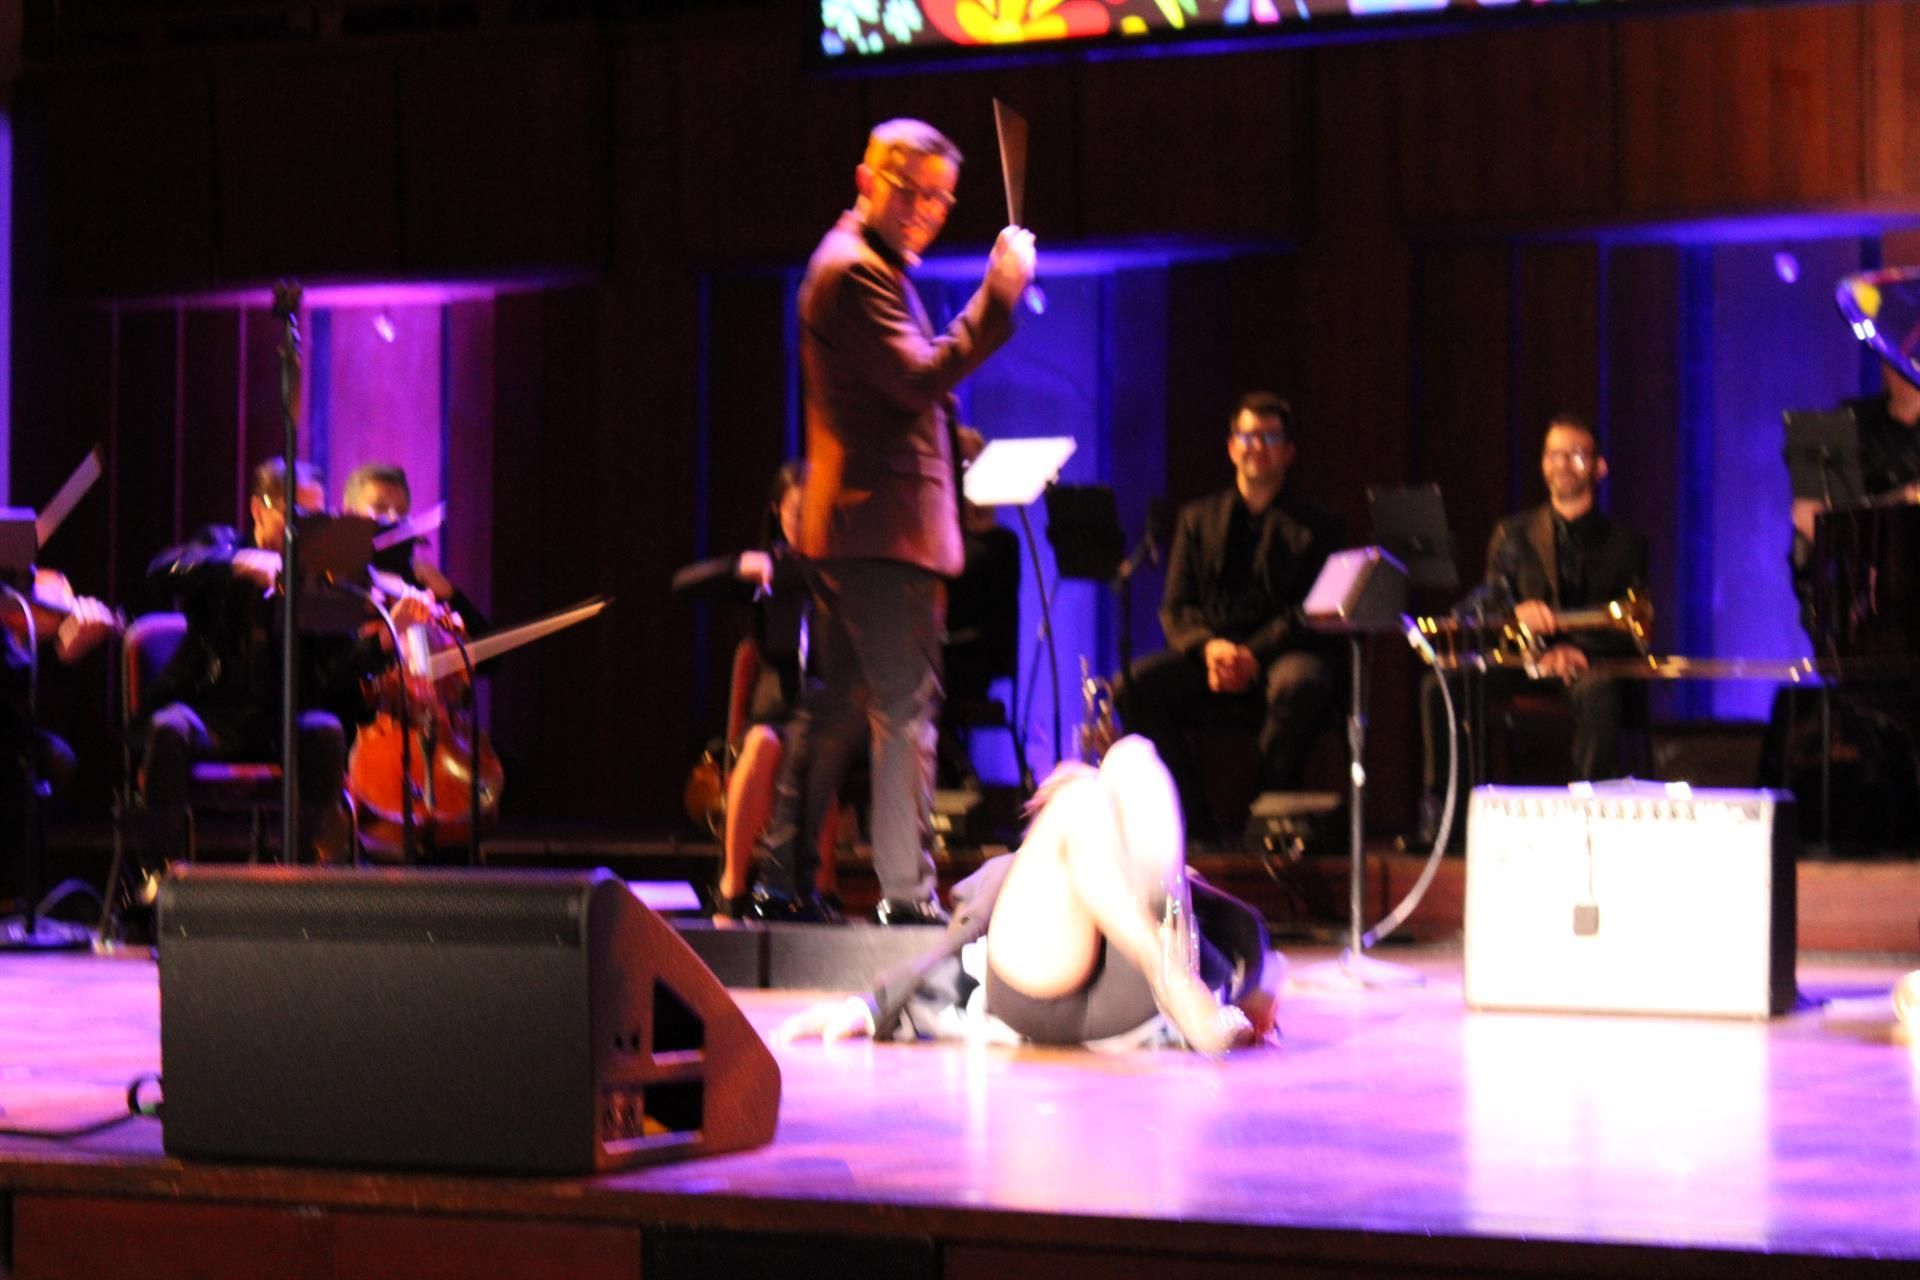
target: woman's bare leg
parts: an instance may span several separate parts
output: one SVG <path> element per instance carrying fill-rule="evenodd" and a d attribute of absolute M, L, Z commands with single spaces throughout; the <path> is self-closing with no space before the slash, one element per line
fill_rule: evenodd
<path fill-rule="evenodd" d="M 1075 890 L 1069 850 L 1076 844 L 1097 843 L 1112 844 L 1116 839 L 1112 806 L 1096 778 L 1091 775 L 1058 783 L 1033 821 L 996 898 L 988 929 L 988 952 L 991 965 L 1004 981 L 1023 993 L 1041 999 L 1076 991 L 1090 979 L 1099 956 L 1100 929 Z"/>
<path fill-rule="evenodd" d="M 737 897 L 747 892 L 751 860 L 755 842 L 768 817 L 771 807 L 774 784 L 784 752 L 783 740 L 777 732 L 763 725 L 749 729 L 729 780 L 723 850 L 723 864 L 717 890 L 722 898 Z"/>
<path fill-rule="evenodd" d="M 1163 913 L 1170 898 L 1182 912 L 1190 911 L 1184 888 L 1184 849 L 1177 797 L 1170 778 L 1149 744 L 1136 738 L 1114 745 L 1098 780 L 1085 776 L 1065 783 L 1047 801 L 1006 878 L 989 925 L 989 957 L 1003 980 L 1037 999 L 1072 991 L 1091 977 L 1101 937 L 1147 977 L 1162 1008 L 1196 1049 L 1216 1053 L 1228 1048 L 1236 1031 L 1222 1017 L 1220 1004 L 1189 965 L 1184 940 L 1163 930 Z"/>

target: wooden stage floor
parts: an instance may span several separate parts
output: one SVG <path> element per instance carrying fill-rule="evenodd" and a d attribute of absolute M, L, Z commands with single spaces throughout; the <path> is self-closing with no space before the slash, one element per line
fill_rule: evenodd
<path fill-rule="evenodd" d="M 1802 957 L 1803 1012 L 1771 1022 L 1472 1012 L 1464 1009 L 1456 948 L 1389 951 L 1426 975 L 1421 989 L 1347 994 L 1304 989 L 1301 966 L 1325 955 L 1297 950 L 1283 1012 L 1284 1046 L 1215 1063 L 1164 1050 L 1113 1055 L 945 1044 L 778 1047 L 785 1088 L 777 1140 L 760 1151 L 588 1180 L 469 1178 L 185 1165 L 162 1156 L 159 1123 L 145 1118 L 77 1142 L 0 1138 L 0 1194 L 9 1201 L 0 1254 L 20 1280 L 62 1276 L 385 1275 L 810 1275 L 1017 1276 L 1822 1275 L 1920 1267 L 1920 1056 L 1896 1034 L 1886 995 L 1901 958 Z M 60 1128 L 117 1112 L 130 1077 L 159 1067 L 157 978 L 151 962 L 78 956 L 0 957 L 0 1125 Z M 738 1000 L 765 1034 L 810 998 L 801 992 L 744 992 Z"/>

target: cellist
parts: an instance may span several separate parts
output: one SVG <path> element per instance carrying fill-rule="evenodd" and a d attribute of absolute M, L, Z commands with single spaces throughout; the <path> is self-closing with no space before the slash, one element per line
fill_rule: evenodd
<path fill-rule="evenodd" d="M 396 576 L 413 588 L 425 590 L 460 617 L 462 634 L 477 637 L 491 629 L 476 605 L 439 567 L 420 553 L 420 539 L 410 538 L 383 552 L 376 552 L 374 566 Z M 408 518 L 412 511 L 412 494 L 406 470 L 396 463 L 374 461 L 357 466 L 349 475 L 342 494 L 342 512 L 363 517 L 391 526 Z"/>
<path fill-rule="evenodd" d="M 254 469 L 249 500 L 250 543 L 228 526 L 207 526 L 188 543 L 162 553 L 149 568 L 150 583 L 178 599 L 189 623 L 185 639 L 144 700 L 141 723 L 147 836 L 134 903 L 150 902 L 153 883 L 184 843 L 187 788 L 193 763 L 200 760 L 270 761 L 279 758 L 281 642 L 275 629 L 281 573 L 280 544 L 288 512 L 284 465 L 277 457 Z M 385 629 L 375 622 L 348 634 L 302 636 L 300 644 L 298 739 L 300 861 L 338 861 L 351 846 L 350 818 L 341 801 L 350 733 L 372 716 L 364 684 L 392 660 Z M 325 485 L 318 471 L 302 462 L 296 469 L 295 500 L 302 511 L 321 510 Z M 395 621 L 402 628 L 437 616 L 425 594 L 404 592 L 390 602 Z"/>

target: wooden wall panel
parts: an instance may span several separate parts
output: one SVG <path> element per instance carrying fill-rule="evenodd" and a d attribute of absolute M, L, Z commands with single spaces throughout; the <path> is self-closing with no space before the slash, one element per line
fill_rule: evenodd
<path fill-rule="evenodd" d="M 1865 195 L 1865 100 L 1862 87 L 1862 14 L 1857 6 L 1788 5 L 1671 16 L 1619 23 L 1622 183 L 1627 212 L 1659 213 L 1800 203 L 1841 203 Z"/>
<path fill-rule="evenodd" d="M 239 372 L 245 321 L 238 310 L 191 308 L 184 312 L 181 401 L 183 430 L 191 444 L 192 465 L 182 467 L 175 480 L 178 498 L 172 534 L 177 541 L 204 523 L 234 523 L 244 503 L 246 477 L 238 449 L 243 398 Z"/>
<path fill-rule="evenodd" d="M 1229 408 L 1239 393 L 1233 385 L 1232 335 L 1222 303 L 1231 264 L 1219 262 L 1177 264 L 1168 271 L 1166 370 L 1166 496 L 1175 507 L 1220 488 L 1232 478 L 1226 452 Z"/>
<path fill-rule="evenodd" d="M 396 215 L 395 72 L 387 60 L 307 60 L 233 68 L 218 75 L 216 93 L 221 272 L 229 279 L 270 278 L 288 275 L 346 274 L 376 271 L 395 260 L 399 239 Z"/>
<path fill-rule="evenodd" d="M 1614 518 L 1644 533 L 1649 541 L 1651 592 L 1656 615 L 1656 648 L 1669 653 L 1680 649 L 1678 576 L 1674 570 L 1685 543 L 1674 487 L 1688 472 L 1689 459 L 1683 431 L 1684 281 L 1680 251 L 1667 245 L 1616 249 L 1607 253 L 1605 342 L 1609 353 L 1607 443 L 1610 472 L 1606 502 Z"/>
<path fill-rule="evenodd" d="M 854 176 L 868 129 L 886 116 L 862 106 L 866 86 L 859 79 L 806 76 L 800 63 L 800 45 L 716 25 L 680 42 L 673 63 L 677 101 L 670 107 L 675 153 L 684 181 L 660 188 L 657 197 L 674 211 L 690 252 L 707 261 L 803 259 L 837 215 L 854 202 Z M 976 187 L 995 171 L 990 155 L 960 142 L 971 158 L 989 161 L 972 167 L 972 183 L 963 184 L 962 200 L 976 199 Z M 921 108 L 932 123 L 951 133 L 960 127 L 933 106 Z"/>
<path fill-rule="evenodd" d="M 1093 237 L 1177 233 L 1233 239 L 1296 239 L 1304 234 L 1306 213 L 1311 207 L 1311 66 L 1306 53 L 1298 50 L 1207 58 L 1118 60 L 1092 63 L 1084 67 L 1079 118 L 1080 173 L 1084 234 Z M 1043 118 L 1031 119 L 1035 132 L 1061 126 Z M 1049 171 L 1036 168 L 1032 184 L 1045 180 Z"/>
<path fill-rule="evenodd" d="M 45 130 L 49 160 L 46 177 L 52 237 L 53 289 L 66 296 L 126 296 L 151 291 L 164 281 L 208 278 L 215 272 L 221 234 L 214 173 L 214 111 L 211 84 L 205 73 L 181 67 L 119 68 L 35 81 L 21 92 L 22 127 Z"/>
<path fill-rule="evenodd" d="M 1904 0 L 1880 0 L 1866 6 L 1864 88 L 1867 175 L 1866 194 L 1871 197 L 1920 197 L 1920 9 Z"/>
<path fill-rule="evenodd" d="M 1331 46 L 1313 51 L 1311 93 L 1312 149 L 1310 167 L 1302 176 L 1311 213 L 1306 231 L 1313 240 L 1349 242 L 1356 234 L 1377 235 L 1398 220 L 1403 143 L 1397 106 L 1404 90 L 1382 85 L 1379 51 L 1364 46 Z"/>
<path fill-rule="evenodd" d="M 1601 405 L 1599 251 L 1590 244 L 1521 246 L 1514 254 L 1513 379 L 1510 509 L 1546 500 L 1544 482 L 1539 473 L 1540 444 L 1549 418 L 1558 411 L 1572 411 L 1598 424 Z"/>
<path fill-rule="evenodd" d="M 448 576 L 492 619 L 492 575 L 496 544 L 493 531 L 494 502 L 487 500 L 497 493 L 494 460 L 496 409 L 491 392 L 495 356 L 493 303 L 482 301 L 450 303 L 445 320 L 445 404 L 446 491 L 452 498 L 448 513 L 448 533 L 435 541 L 439 561 Z"/>
<path fill-rule="evenodd" d="M 1419 222 L 1602 215 L 1615 205 L 1614 73 L 1609 26 L 1568 25 L 1449 39 L 1400 41 L 1381 51 L 1399 100 L 1401 205 L 1409 219 Z"/>
<path fill-rule="evenodd" d="M 285 341 L 285 325 L 265 306 L 243 308 L 240 364 L 243 399 L 239 455 L 244 493 L 250 484 L 251 469 L 264 460 L 284 454 L 284 403 L 281 390 L 282 348 Z M 306 438 L 304 410 L 296 405 L 297 447 L 305 457 Z M 227 519 L 245 524 L 244 505 Z M 302 333 L 302 387 L 304 396 L 306 352 Z"/>
<path fill-rule="evenodd" d="M 169 309 L 127 311 L 120 316 L 115 379 L 117 408 L 110 452 L 120 482 L 114 580 L 127 585 L 137 600 L 154 604 L 141 588 L 147 565 L 158 552 L 173 543 L 177 475 L 185 461 L 178 446 L 179 343 L 181 336 L 178 312 Z"/>
<path fill-rule="evenodd" d="M 1510 258 L 1504 247 L 1431 247 L 1420 250 L 1414 263 L 1413 346 L 1417 360 L 1413 415 L 1425 464 L 1422 478 L 1440 483 L 1468 582 L 1478 580 L 1492 528 L 1511 507 L 1511 367 Z"/>
<path fill-rule="evenodd" d="M 604 57 L 585 44 L 553 43 L 511 50 L 463 51 L 459 56 L 414 58 L 401 65 L 398 97 L 400 181 L 390 197 L 398 206 L 402 230 L 401 253 L 389 268 L 428 273 L 552 265 L 596 265 L 604 259 L 607 214 L 606 71 Z"/>

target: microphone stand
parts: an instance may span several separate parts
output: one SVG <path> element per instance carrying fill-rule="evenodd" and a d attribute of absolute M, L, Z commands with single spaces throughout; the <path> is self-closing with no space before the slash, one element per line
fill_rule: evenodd
<path fill-rule="evenodd" d="M 282 864 L 292 865 L 299 861 L 298 828 L 297 708 L 298 684 L 296 663 L 298 651 L 295 598 L 297 583 L 295 516 L 298 504 L 297 453 L 297 424 L 302 366 L 301 343 L 298 315 L 302 287 L 293 280 L 283 280 L 274 286 L 273 314 L 284 326 L 278 352 L 281 364 L 280 390 L 282 403 L 284 524 L 281 542 L 282 566 Z"/>
<path fill-rule="evenodd" d="M 1117 595 L 1120 618 L 1116 633 L 1122 696 L 1130 695 L 1132 674 L 1132 640 L 1131 581 L 1143 562 L 1160 563 L 1159 543 L 1150 527 L 1117 569 L 1111 584 Z M 1123 728 L 1126 720 L 1124 707 L 1117 707 Z"/>
<path fill-rule="evenodd" d="M 1023 535 L 1029 551 L 1041 608 L 1040 636 L 1047 654 L 1052 698 L 1052 729 L 1054 762 L 1057 766 L 1063 758 L 1061 697 L 1056 643 L 1051 615 L 1051 599 L 1026 506 L 1017 507 Z"/>

